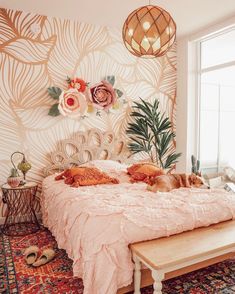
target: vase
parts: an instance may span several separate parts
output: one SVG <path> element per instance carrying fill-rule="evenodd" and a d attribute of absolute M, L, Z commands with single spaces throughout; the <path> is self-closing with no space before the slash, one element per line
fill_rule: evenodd
<path fill-rule="evenodd" d="M 7 181 L 8 185 L 12 188 L 15 188 L 19 186 L 21 181 L 21 177 L 17 177 L 19 176 L 15 177 L 8 177 Z"/>

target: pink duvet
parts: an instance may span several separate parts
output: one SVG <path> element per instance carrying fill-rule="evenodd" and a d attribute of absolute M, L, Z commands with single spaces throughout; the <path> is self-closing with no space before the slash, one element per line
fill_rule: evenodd
<path fill-rule="evenodd" d="M 54 182 L 54 176 L 50 176 L 43 181 L 42 209 L 44 226 L 48 227 L 57 240 L 59 248 L 64 248 L 73 262 L 73 269 L 74 275 L 82 278 L 84 285 L 84 294 L 115 294 L 117 289 L 132 283 L 133 267 L 131 259 L 131 254 L 128 248 L 128 244 L 135 242 L 167 236 L 196 228 L 231 219 L 235 217 L 235 195 L 221 190 L 189 189 L 183 188 L 167 193 L 155 193 L 146 191 L 146 184 L 141 183 L 135 184 L 125 183 L 117 185 L 105 185 L 86 187 L 72 188 L 60 181 Z"/>

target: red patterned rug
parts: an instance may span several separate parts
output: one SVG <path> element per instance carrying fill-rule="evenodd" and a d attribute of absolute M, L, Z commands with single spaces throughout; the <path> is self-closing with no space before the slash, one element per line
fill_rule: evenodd
<path fill-rule="evenodd" d="M 83 294 L 83 289 L 82 279 L 73 278 L 72 269 L 72 262 L 67 256 L 64 250 L 59 250 L 55 240 L 51 234 L 47 229 L 43 228 L 38 232 L 24 237 L 8 237 L 1 234 L 0 239 L 0 293 L 51 294 L 49 293 Z M 175 294 L 179 293 L 192 294 L 230 294 L 235 293 L 235 260 L 229 260 L 210 267 L 164 282 L 163 291 L 164 294 Z M 54 260 L 47 264 L 39 268 L 33 268 L 25 264 L 23 255 L 24 249 L 31 245 L 38 245 L 42 250 L 51 246 L 56 252 L 56 256 Z M 142 290 L 142 294 L 153 294 L 152 287 L 148 287 Z"/>

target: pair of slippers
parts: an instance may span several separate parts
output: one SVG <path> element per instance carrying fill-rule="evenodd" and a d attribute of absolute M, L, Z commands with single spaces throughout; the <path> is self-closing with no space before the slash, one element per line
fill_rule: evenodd
<path fill-rule="evenodd" d="M 38 267 L 47 263 L 53 259 L 55 255 L 55 251 L 54 250 L 49 248 L 44 250 L 43 250 L 42 254 L 38 257 L 39 250 L 38 246 L 31 246 L 27 248 L 24 253 L 26 262 L 29 265 L 31 265 L 35 267 Z"/>

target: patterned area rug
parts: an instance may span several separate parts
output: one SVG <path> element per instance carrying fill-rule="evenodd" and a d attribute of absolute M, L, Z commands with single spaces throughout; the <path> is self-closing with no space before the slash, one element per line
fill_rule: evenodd
<path fill-rule="evenodd" d="M 8 237 L 1 234 L 0 239 L 0 293 L 6 293 L 48 294 L 52 293 L 83 294 L 83 287 L 82 280 L 73 277 L 72 270 L 72 262 L 67 256 L 64 250 L 59 250 L 55 240 L 51 234 L 47 229 L 43 228 L 34 234 L 23 237 Z M 235 293 L 235 260 L 229 260 L 210 267 L 164 282 L 163 291 L 164 294 L 175 294 L 179 293 L 192 294 L 228 294 Z M 34 244 L 39 246 L 42 250 L 51 246 L 56 252 L 56 256 L 54 260 L 47 264 L 39 268 L 28 267 L 24 261 L 23 253 L 25 248 Z M 153 290 L 151 286 L 141 290 L 143 294 L 152 294 Z"/>

